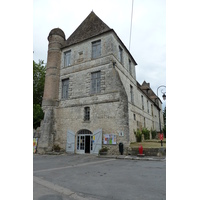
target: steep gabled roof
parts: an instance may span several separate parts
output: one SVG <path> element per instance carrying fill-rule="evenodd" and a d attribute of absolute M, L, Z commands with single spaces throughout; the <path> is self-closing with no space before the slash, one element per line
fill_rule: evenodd
<path fill-rule="evenodd" d="M 65 44 L 61 47 L 64 48 L 73 45 L 91 38 L 107 32 L 113 32 L 124 47 L 126 49 L 130 56 L 133 60 L 136 66 L 137 64 L 136 62 L 129 51 L 118 36 L 113 29 L 112 29 L 108 26 L 92 11 L 87 17 L 78 27 L 69 37 L 64 43 Z"/>
<path fill-rule="evenodd" d="M 69 45 L 75 44 L 77 43 L 93 37 L 108 31 L 112 30 L 92 11 L 88 16 L 80 25 L 71 35 L 65 42 L 64 47 L 71 46 Z"/>
<path fill-rule="evenodd" d="M 137 82 L 137 86 L 143 93 L 144 94 L 149 98 L 158 106 L 157 103 L 156 99 L 159 99 L 160 102 L 162 103 L 162 102 L 158 96 L 154 93 L 150 86 L 150 83 L 146 83 L 146 81 L 144 81 L 141 86 L 139 83 L 140 82 Z"/>

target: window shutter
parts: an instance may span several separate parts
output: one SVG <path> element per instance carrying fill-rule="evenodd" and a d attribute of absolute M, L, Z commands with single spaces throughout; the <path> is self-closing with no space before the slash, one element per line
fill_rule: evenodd
<path fill-rule="evenodd" d="M 99 129 L 95 131 L 94 132 L 93 136 L 94 140 L 92 153 L 94 154 L 98 154 L 100 149 L 102 148 L 102 129 Z"/>
<path fill-rule="evenodd" d="M 73 131 L 69 130 L 67 130 L 67 139 L 66 148 L 66 152 L 73 153 L 75 152 L 75 135 Z"/>

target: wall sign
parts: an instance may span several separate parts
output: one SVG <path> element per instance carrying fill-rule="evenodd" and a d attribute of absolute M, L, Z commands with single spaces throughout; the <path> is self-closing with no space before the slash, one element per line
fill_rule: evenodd
<path fill-rule="evenodd" d="M 103 144 L 116 144 L 116 135 L 114 134 L 104 134 L 103 137 Z"/>
<path fill-rule="evenodd" d="M 37 152 L 38 138 L 33 138 L 33 153 L 36 153 Z"/>
<path fill-rule="evenodd" d="M 118 132 L 119 136 L 124 136 L 124 135 L 123 131 L 120 131 Z"/>

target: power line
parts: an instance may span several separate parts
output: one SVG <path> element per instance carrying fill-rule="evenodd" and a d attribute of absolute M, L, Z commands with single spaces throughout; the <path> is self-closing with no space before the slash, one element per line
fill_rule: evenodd
<path fill-rule="evenodd" d="M 129 50 L 130 52 L 131 40 L 132 26 L 133 10 L 133 6 L 134 0 L 132 0 L 132 4 L 131 17 L 130 31 L 129 45 Z"/>

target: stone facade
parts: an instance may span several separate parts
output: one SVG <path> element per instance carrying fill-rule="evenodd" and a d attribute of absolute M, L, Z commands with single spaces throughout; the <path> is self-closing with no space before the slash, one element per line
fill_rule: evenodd
<path fill-rule="evenodd" d="M 135 67 L 137 64 L 132 56 L 115 32 L 105 24 L 92 12 L 66 41 L 65 34 L 61 29 L 53 29 L 48 36 L 49 44 L 47 65 L 44 94 L 42 107 L 45 114 L 43 122 L 41 125 L 41 136 L 38 145 L 38 152 L 43 153 L 51 150 L 54 145 L 58 145 L 65 151 L 68 138 L 68 130 L 73 132 L 75 139 L 73 144 L 74 148 L 73 153 L 85 152 L 84 147 L 86 148 L 86 143 L 90 142 L 90 154 L 96 141 L 93 141 L 92 137 L 88 139 L 87 134 L 79 138 L 81 130 L 87 130 L 93 133 L 97 130 L 102 130 L 102 137 L 105 134 L 112 134 L 116 135 L 116 144 L 106 145 L 100 144 L 100 146 L 108 146 L 110 154 L 119 153 L 118 145 L 121 141 L 125 148 L 129 146 L 130 142 L 136 141 L 134 131 L 143 127 L 159 131 L 159 125 L 158 112 L 161 111 L 161 103 L 145 81 L 141 86 L 136 80 Z M 92 93 L 92 74 L 99 72 L 100 79 L 99 83 L 99 92 Z M 100 54 L 94 58 L 92 56 L 93 51 L 92 43 L 100 40 Z M 68 80 L 67 89 L 67 98 L 63 98 L 63 80 Z M 85 120 L 85 108 L 89 107 L 89 120 Z M 97 27 L 94 31 L 90 31 L 88 36 L 87 32 L 80 32 L 95 26 Z M 70 52 L 70 61 L 66 67 L 66 52 Z M 80 140 L 85 142 L 83 151 L 79 151 Z M 140 96 L 143 96 L 143 104 Z M 121 50 L 121 55 L 118 51 Z M 161 119 L 162 124 L 164 119 Z"/>

